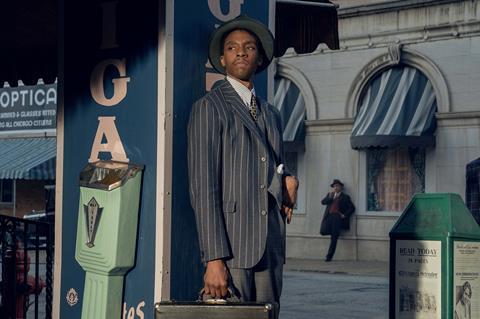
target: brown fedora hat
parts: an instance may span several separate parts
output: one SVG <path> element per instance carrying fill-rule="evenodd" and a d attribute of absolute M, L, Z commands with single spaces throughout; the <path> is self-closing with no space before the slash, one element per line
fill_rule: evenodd
<path fill-rule="evenodd" d="M 262 64 L 257 67 L 256 74 L 267 68 L 273 58 L 274 50 L 274 37 L 268 28 L 261 22 L 245 15 L 241 15 L 233 19 L 226 22 L 214 31 L 211 36 L 209 46 L 209 59 L 212 66 L 218 71 L 223 74 L 226 74 L 225 68 L 221 65 L 220 58 L 223 54 L 223 41 L 229 33 L 237 29 L 242 29 L 247 30 L 255 35 L 258 39 L 263 49 L 264 54 Z"/>

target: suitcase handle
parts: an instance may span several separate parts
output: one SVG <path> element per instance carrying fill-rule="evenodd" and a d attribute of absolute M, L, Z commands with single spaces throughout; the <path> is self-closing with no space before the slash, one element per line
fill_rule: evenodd
<path fill-rule="evenodd" d="M 221 298 L 211 298 L 204 300 L 203 299 L 203 298 L 205 291 L 203 287 L 199 292 L 198 300 L 196 301 L 203 302 L 210 304 L 224 304 L 232 302 L 239 302 L 240 300 L 238 297 L 234 292 L 234 288 L 229 286 L 227 289 L 228 290 L 228 294 L 230 297 L 225 298 L 227 299 Z"/>

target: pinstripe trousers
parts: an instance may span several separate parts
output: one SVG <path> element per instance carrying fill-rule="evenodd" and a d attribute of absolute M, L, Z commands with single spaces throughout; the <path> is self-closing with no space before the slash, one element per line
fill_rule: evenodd
<path fill-rule="evenodd" d="M 275 302 L 277 307 L 275 319 L 278 315 L 280 304 L 280 299 L 283 282 L 283 267 L 285 259 L 284 255 L 285 247 L 285 242 L 277 239 L 285 237 L 281 234 L 284 230 L 285 226 L 285 222 L 280 213 L 273 197 L 270 197 L 269 203 L 268 222 L 268 232 L 265 250 L 264 254 L 258 264 L 251 268 L 244 269 L 236 268 L 229 268 L 233 287 L 241 301 L 250 302 Z"/>

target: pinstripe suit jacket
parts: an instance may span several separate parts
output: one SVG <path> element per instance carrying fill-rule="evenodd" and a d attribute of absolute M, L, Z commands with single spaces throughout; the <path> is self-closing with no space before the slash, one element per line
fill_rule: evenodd
<path fill-rule="evenodd" d="M 269 205 L 269 193 L 273 196 L 277 204 L 273 212 L 279 215 L 282 201 L 282 176 L 276 172 L 276 167 L 283 161 L 283 145 L 280 115 L 274 107 L 260 99 L 257 124 L 253 121 L 245 104 L 228 81 L 223 81 L 220 85 L 193 104 L 188 127 L 188 160 L 191 202 L 195 212 L 202 260 L 205 262 L 220 258 L 227 260 L 227 266 L 235 268 L 250 268 L 256 265 L 263 255 L 266 245 Z M 285 220 L 279 217 L 280 238 L 274 238 L 275 242 L 283 244 L 283 258 L 284 256 Z"/>

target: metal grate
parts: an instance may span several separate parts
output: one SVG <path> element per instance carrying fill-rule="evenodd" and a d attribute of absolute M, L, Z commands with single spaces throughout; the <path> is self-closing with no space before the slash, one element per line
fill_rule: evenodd
<path fill-rule="evenodd" d="M 29 318 L 44 318 L 48 319 L 52 318 L 53 252 L 53 224 L 0 215 L 0 251 L 1 255 L 0 264 L 1 277 L 0 288 L 0 312 L 5 319 Z"/>

